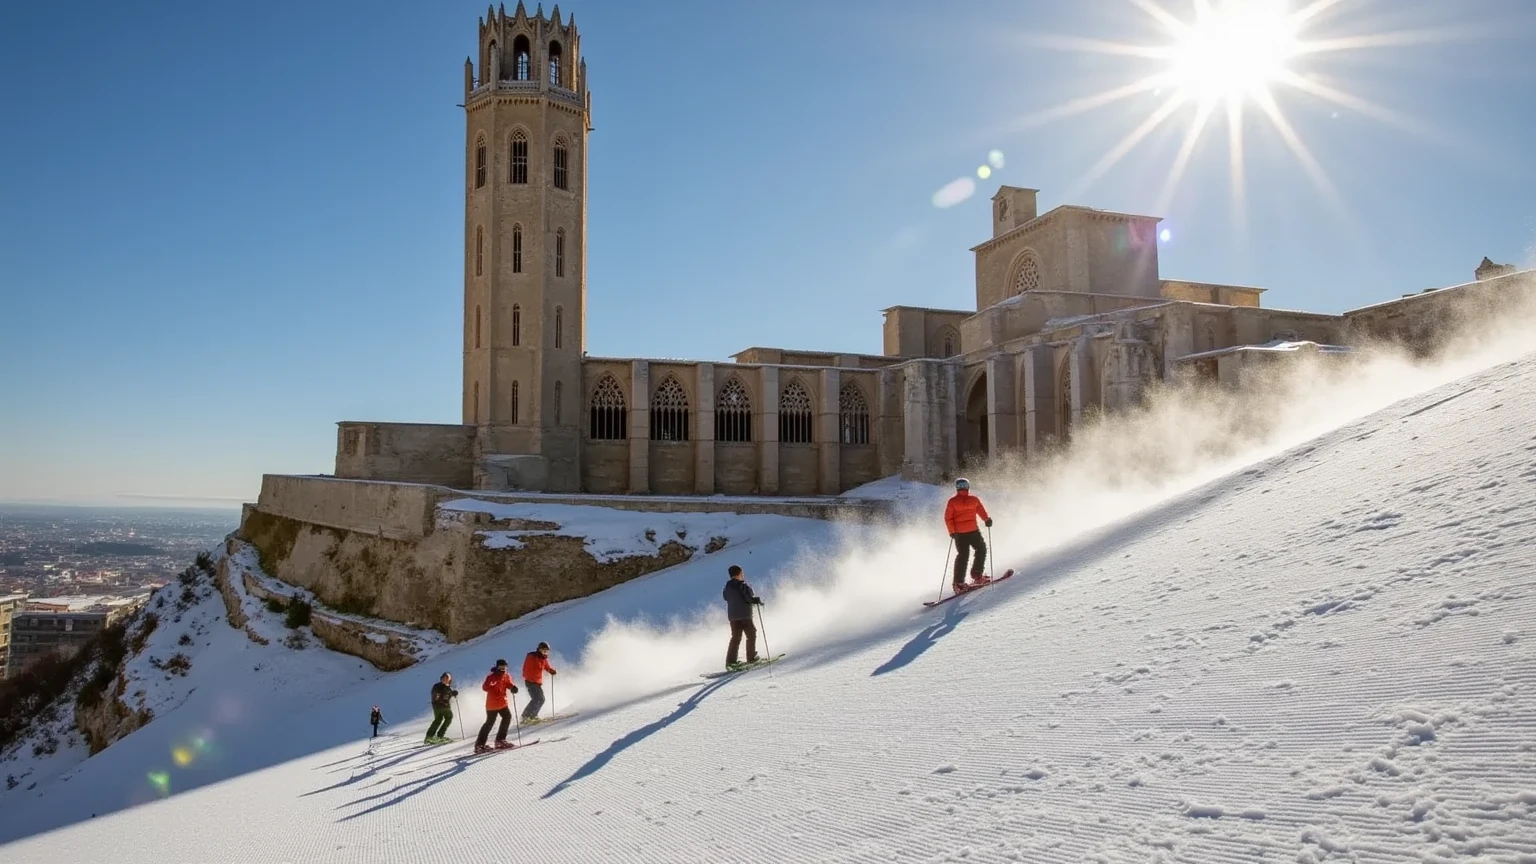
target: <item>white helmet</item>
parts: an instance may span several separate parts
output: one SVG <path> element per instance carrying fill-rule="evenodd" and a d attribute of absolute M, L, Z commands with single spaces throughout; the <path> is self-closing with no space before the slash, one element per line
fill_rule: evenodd
<path fill-rule="evenodd" d="M 956 479 L 954 487 L 958 490 L 968 490 L 970 486 L 969 480 L 963 477 Z"/>

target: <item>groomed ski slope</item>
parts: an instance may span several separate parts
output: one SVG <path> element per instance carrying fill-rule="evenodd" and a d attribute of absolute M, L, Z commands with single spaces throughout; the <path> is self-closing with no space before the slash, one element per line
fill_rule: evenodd
<path fill-rule="evenodd" d="M 877 533 L 877 545 L 836 558 L 829 526 L 799 527 L 549 612 L 444 655 L 436 664 L 344 688 L 331 700 L 253 706 L 245 735 L 221 743 L 223 758 L 273 766 L 110 816 L 166 757 L 177 716 L 155 723 L 76 769 L 64 789 L 5 808 L 0 862 L 224 862 L 1261 861 L 1536 861 L 1536 366 L 1530 356 L 1445 384 L 1059 545 L 1061 534 L 1033 540 L 1035 555 L 1000 550 L 1017 578 L 930 611 L 917 605 L 938 589 L 941 537 Z M 515 663 L 540 638 L 573 653 L 601 615 L 660 594 L 652 609 L 706 609 L 703 629 L 686 620 L 649 627 L 618 623 L 594 636 L 557 684 L 556 699 L 581 703 L 581 717 L 526 733 L 542 742 L 526 750 L 466 760 L 467 745 L 414 751 L 427 717 L 390 706 L 422 706 L 439 665 L 460 675 L 466 729 L 480 720 L 477 680 L 498 655 Z M 729 562 L 741 562 L 765 596 L 769 646 L 790 656 L 769 669 L 706 683 L 695 676 L 724 660 L 718 592 Z M 364 717 L 376 701 L 397 721 L 375 755 L 364 755 Z M 1009 516 L 1049 509 L 1040 501 L 996 506 L 1000 531 L 1028 532 Z M 357 739 L 313 753 L 307 742 L 333 740 L 337 724 L 356 730 Z M 775 587 L 767 572 L 823 584 Z M 827 553 L 820 565 L 796 546 Z"/>

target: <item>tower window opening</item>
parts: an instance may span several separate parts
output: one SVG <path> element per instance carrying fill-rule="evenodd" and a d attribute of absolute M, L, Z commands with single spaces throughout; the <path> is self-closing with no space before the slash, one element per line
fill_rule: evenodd
<path fill-rule="evenodd" d="M 553 40 L 549 46 L 549 85 L 554 86 L 563 86 L 561 76 L 562 54 L 562 48 L 559 42 Z"/>
<path fill-rule="evenodd" d="M 479 276 L 483 275 L 483 249 L 484 243 L 483 228 L 477 226 L 476 230 L 475 249 L 475 275 Z"/>
<path fill-rule="evenodd" d="M 475 309 L 474 328 L 474 345 L 477 349 L 481 347 L 481 307 L 477 305 Z"/>
<path fill-rule="evenodd" d="M 520 225 L 515 225 L 512 234 L 512 273 L 523 273 L 523 237 L 522 230 Z"/>
<path fill-rule="evenodd" d="M 519 128 L 512 135 L 510 147 L 510 168 L 509 183 L 521 185 L 528 183 L 528 143 L 526 134 Z"/>
<path fill-rule="evenodd" d="M 528 38 L 522 34 L 514 38 L 513 49 L 513 76 L 515 80 L 526 81 L 531 79 L 531 47 Z"/>
<path fill-rule="evenodd" d="M 562 382 L 556 381 L 554 388 L 554 424 L 557 426 L 562 424 L 562 408 L 563 386 Z"/>
<path fill-rule="evenodd" d="M 515 425 L 519 423 L 519 383 L 513 380 L 510 390 L 510 420 L 511 424 Z"/>
<path fill-rule="evenodd" d="M 556 188 L 563 190 L 569 189 L 568 172 L 568 150 L 564 140 L 556 141 L 553 152 L 554 174 L 554 184 Z"/>
<path fill-rule="evenodd" d="M 512 308 L 512 345 L 517 346 L 521 344 L 521 320 L 520 305 L 514 304 Z"/>
<path fill-rule="evenodd" d="M 480 421 L 479 401 L 480 393 L 480 385 L 478 381 L 473 383 L 472 393 L 473 404 L 472 411 L 473 423 L 478 425 Z"/>
<path fill-rule="evenodd" d="M 555 275 L 562 278 L 565 274 L 565 235 L 563 229 L 557 229 L 555 245 Z"/>
<path fill-rule="evenodd" d="M 475 188 L 481 188 L 485 185 L 487 169 L 487 151 L 483 138 L 477 142 L 476 149 Z"/>
<path fill-rule="evenodd" d="M 558 349 L 562 347 L 563 337 L 562 338 L 563 324 L 563 308 L 556 305 L 554 319 L 554 347 Z"/>

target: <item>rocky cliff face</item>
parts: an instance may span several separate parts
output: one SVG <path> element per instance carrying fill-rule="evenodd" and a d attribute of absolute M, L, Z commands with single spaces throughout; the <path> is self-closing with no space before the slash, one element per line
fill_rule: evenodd
<path fill-rule="evenodd" d="M 554 532 L 558 524 L 498 519 L 476 512 L 441 513 L 435 530 L 419 541 L 398 540 L 299 521 L 251 509 L 237 535 L 257 549 L 262 570 L 288 584 L 309 590 L 329 609 L 398 622 L 412 628 L 431 628 L 456 643 L 479 635 L 498 625 L 552 603 L 580 598 L 689 559 L 701 549 L 709 553 L 727 544 L 727 539 L 669 536 L 666 520 L 658 518 L 650 554 L 623 555 L 600 561 L 588 552 L 584 537 Z M 515 545 L 498 548 L 486 545 L 486 529 L 522 533 Z"/>

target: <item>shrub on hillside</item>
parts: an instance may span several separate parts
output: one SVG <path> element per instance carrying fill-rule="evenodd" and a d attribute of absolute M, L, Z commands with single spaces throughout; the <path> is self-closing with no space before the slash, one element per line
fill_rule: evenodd
<path fill-rule="evenodd" d="M 119 622 L 104 630 L 73 653 L 52 652 L 34 659 L 29 665 L 6 681 L 0 689 L 0 751 L 7 749 L 38 725 L 69 689 L 71 684 L 90 671 L 90 677 L 82 681 L 76 700 L 79 705 L 87 706 L 95 704 L 113 683 L 128 652 L 127 622 Z M 42 745 L 42 752 L 50 752 L 46 745 Z"/>
<path fill-rule="evenodd" d="M 300 598 L 291 598 L 286 610 L 285 623 L 288 628 L 295 629 L 306 626 L 311 623 L 312 613 L 311 604 Z"/>

